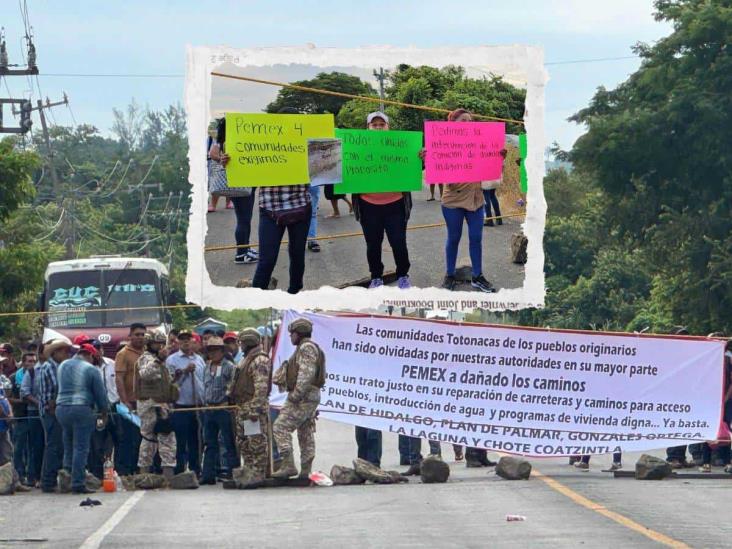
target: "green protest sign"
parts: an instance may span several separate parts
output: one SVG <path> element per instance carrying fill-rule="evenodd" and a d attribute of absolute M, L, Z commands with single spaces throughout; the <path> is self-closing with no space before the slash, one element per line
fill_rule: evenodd
<path fill-rule="evenodd" d="M 522 193 L 527 193 L 528 180 L 526 167 L 527 151 L 527 135 L 523 133 L 519 135 L 519 149 L 521 161 L 520 168 L 520 188 Z"/>
<path fill-rule="evenodd" d="M 336 138 L 342 139 L 342 183 L 335 185 L 334 191 L 339 194 L 420 191 L 422 184 L 422 163 L 418 156 L 419 152 L 422 147 L 422 132 L 408 131 L 391 131 L 335 129 Z"/>

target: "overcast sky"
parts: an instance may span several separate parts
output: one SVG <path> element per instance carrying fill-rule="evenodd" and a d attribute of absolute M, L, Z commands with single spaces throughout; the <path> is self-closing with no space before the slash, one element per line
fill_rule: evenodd
<path fill-rule="evenodd" d="M 107 133 L 112 123 L 112 109 L 125 107 L 132 99 L 151 108 L 162 108 L 183 99 L 185 45 L 225 45 L 234 47 L 289 46 L 313 43 L 320 47 L 355 47 L 366 45 L 416 46 L 529 44 L 543 46 L 550 79 L 546 89 L 546 120 L 547 144 L 556 141 L 568 149 L 583 129 L 565 121 L 567 117 L 587 105 L 597 86 L 615 87 L 639 66 L 637 58 L 565 64 L 570 61 L 631 56 L 631 46 L 639 41 L 652 42 L 669 33 L 671 27 L 654 21 L 651 0 L 527 0 L 517 2 L 486 0 L 445 2 L 429 0 L 296 1 L 260 2 L 224 0 L 176 0 L 105 2 L 82 0 L 0 0 L 0 23 L 5 29 L 11 63 L 21 63 L 23 24 L 19 3 L 27 2 L 29 20 L 34 30 L 40 75 L 38 81 L 20 77 L 6 78 L 0 85 L 0 97 L 33 95 L 36 100 L 40 91 L 54 101 L 67 91 L 72 108 L 54 108 L 53 124 L 91 123 Z M 175 75 L 167 78 L 53 76 L 60 74 L 142 74 Z M 13 118 L 6 109 L 5 124 Z"/>

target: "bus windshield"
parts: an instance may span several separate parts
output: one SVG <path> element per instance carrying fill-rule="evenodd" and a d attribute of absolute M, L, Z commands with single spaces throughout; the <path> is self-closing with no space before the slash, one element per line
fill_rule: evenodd
<path fill-rule="evenodd" d="M 49 276 L 46 294 L 49 328 L 72 328 L 123 327 L 138 322 L 148 325 L 161 324 L 162 309 L 138 309 L 146 307 L 157 307 L 162 305 L 159 279 L 155 270 L 139 269 L 122 269 L 121 270 L 73 271 L 55 273 Z M 117 311 L 105 311 L 105 309 L 124 309 Z"/>

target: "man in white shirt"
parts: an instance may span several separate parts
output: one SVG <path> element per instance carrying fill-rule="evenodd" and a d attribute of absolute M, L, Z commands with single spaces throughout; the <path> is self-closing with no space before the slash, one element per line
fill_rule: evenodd
<path fill-rule="evenodd" d="M 178 335 L 180 350 L 167 358 L 166 364 L 174 382 L 178 387 L 180 396 L 174 406 L 176 411 L 170 416 L 176 436 L 176 474 L 185 471 L 187 466 L 189 470 L 200 473 L 200 466 L 199 427 L 198 415 L 197 411 L 187 411 L 185 409 L 199 407 L 204 403 L 204 387 L 203 380 L 205 365 L 203 358 L 195 353 L 192 342 L 192 332 L 183 329 Z"/>

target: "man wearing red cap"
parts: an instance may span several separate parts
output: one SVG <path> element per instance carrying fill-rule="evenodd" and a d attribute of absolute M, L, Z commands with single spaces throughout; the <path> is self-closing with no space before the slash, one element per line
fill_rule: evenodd
<path fill-rule="evenodd" d="M 226 354 L 226 358 L 232 362 L 233 362 L 235 366 L 238 362 L 236 358 L 240 351 L 238 343 L 238 334 L 235 332 L 228 332 L 224 334 L 223 340 L 225 348 Z"/>
<path fill-rule="evenodd" d="M 95 408 L 105 416 L 108 411 L 108 400 L 100 372 L 92 363 L 98 352 L 90 343 L 82 343 L 76 356 L 61 363 L 58 368 L 58 395 L 56 401 L 56 412 L 59 422 L 63 428 L 63 445 L 64 449 L 63 466 L 66 472 L 71 472 L 71 482 L 72 492 L 82 494 L 91 492 L 86 487 L 86 468 L 92 433 L 96 424 Z"/>

